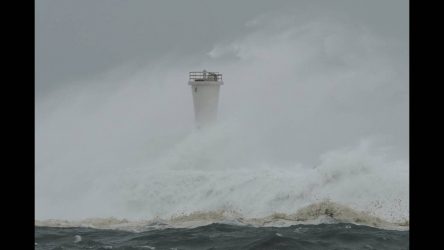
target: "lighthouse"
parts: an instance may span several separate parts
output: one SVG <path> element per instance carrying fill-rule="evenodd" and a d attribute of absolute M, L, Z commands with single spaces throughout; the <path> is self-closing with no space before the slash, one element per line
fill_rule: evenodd
<path fill-rule="evenodd" d="M 219 96 L 219 91 L 220 87 L 223 83 L 222 78 L 222 74 L 215 72 L 209 72 L 205 70 L 201 72 L 189 72 L 189 84 L 191 87 L 193 100 L 195 119 L 196 124 L 197 128 L 201 128 L 206 127 L 210 125 L 216 121 L 217 117 L 218 102 Z"/>

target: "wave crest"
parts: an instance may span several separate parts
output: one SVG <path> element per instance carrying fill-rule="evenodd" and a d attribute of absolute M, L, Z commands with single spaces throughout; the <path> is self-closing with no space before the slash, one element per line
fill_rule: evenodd
<path fill-rule="evenodd" d="M 176 228 L 191 228 L 216 223 L 241 225 L 259 227 L 281 227 L 302 224 L 344 223 L 349 223 L 368 226 L 385 229 L 405 230 L 409 230 L 409 221 L 405 220 L 396 222 L 390 222 L 362 211 L 358 211 L 344 205 L 324 199 L 324 201 L 312 204 L 302 208 L 291 214 L 281 213 L 274 213 L 268 216 L 260 218 L 249 218 L 236 211 L 232 210 L 196 211 L 191 213 L 174 216 L 168 219 L 163 219 L 158 217 L 148 220 L 136 220 L 120 219 L 112 217 L 106 218 L 90 218 L 76 221 L 51 219 L 47 220 L 36 220 L 34 225 L 46 227 L 88 227 L 100 229 L 113 229 L 133 231 L 143 231 L 155 229 Z"/>

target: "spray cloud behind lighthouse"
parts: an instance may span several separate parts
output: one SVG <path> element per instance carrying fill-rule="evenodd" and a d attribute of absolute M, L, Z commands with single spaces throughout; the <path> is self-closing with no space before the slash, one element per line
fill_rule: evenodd
<path fill-rule="evenodd" d="M 275 212 L 292 213 L 304 205 L 329 196 L 332 201 L 377 213 L 401 217 L 408 213 L 408 83 L 408 60 L 399 60 L 408 57 L 408 50 L 403 50 L 405 44 L 385 43 L 384 39 L 361 29 L 356 30 L 333 22 L 282 23 L 278 20 L 279 29 L 267 26 L 271 21 L 267 19 L 263 26 L 260 22 L 235 38 L 219 39 L 208 54 L 187 56 L 181 54 L 155 61 L 139 70 L 122 68 L 98 78 L 66 84 L 64 89 L 36 99 L 36 219 L 55 218 L 67 219 L 115 216 L 119 218 L 167 218 L 171 215 L 228 208 L 234 208 L 251 217 L 267 216 Z M 188 71 L 200 71 L 205 68 L 223 73 L 223 81 L 227 82 L 218 101 L 217 124 L 206 130 L 193 133 L 194 119 L 191 86 L 185 83 Z M 388 142 L 383 144 L 355 146 L 362 137 L 382 134 Z M 390 150 L 386 146 L 405 151 L 405 158 Z M 373 206 L 375 199 L 385 203 L 382 207 Z"/>

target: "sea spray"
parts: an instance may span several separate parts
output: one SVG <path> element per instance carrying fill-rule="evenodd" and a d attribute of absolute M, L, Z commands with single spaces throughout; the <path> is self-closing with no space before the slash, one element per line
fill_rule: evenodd
<path fill-rule="evenodd" d="M 57 92 L 36 103 L 36 219 L 80 220 L 93 217 L 138 220 L 166 219 L 184 214 L 225 210 L 237 211 L 245 218 L 261 218 L 275 214 L 291 214 L 303 207 L 318 203 L 326 199 L 391 222 L 408 221 L 408 162 L 405 155 L 395 153 L 406 148 L 408 112 L 408 83 L 404 69 L 395 62 L 395 55 L 388 50 L 384 39 L 361 29 L 345 28 L 340 24 L 319 22 L 301 24 L 287 23 L 277 30 L 264 27 L 226 44 L 218 44 L 205 63 L 191 60 L 160 61 L 123 77 L 98 77 L 80 84 L 72 83 L 76 87 Z M 194 131 L 192 102 L 186 77 L 191 68 L 198 69 L 211 67 L 224 73 L 225 87 L 220 91 L 220 123 L 204 131 Z M 375 135 L 386 139 L 388 143 L 366 142 Z M 340 40 L 353 45 L 346 51 Z M 233 56 L 228 61 L 223 59 L 224 54 Z M 334 60 L 342 64 L 330 64 Z"/>

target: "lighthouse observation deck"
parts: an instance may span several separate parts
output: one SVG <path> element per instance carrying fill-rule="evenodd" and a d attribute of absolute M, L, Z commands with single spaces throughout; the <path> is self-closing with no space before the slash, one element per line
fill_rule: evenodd
<path fill-rule="evenodd" d="M 222 74 L 221 74 L 218 72 L 211 72 L 204 71 L 200 72 L 190 72 L 189 75 L 189 80 L 190 82 L 207 81 L 211 81 L 222 82 Z"/>

